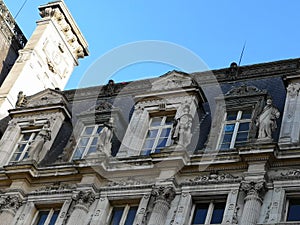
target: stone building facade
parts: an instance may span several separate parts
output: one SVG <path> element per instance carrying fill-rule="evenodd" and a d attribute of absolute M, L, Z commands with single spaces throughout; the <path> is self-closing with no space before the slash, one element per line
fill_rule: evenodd
<path fill-rule="evenodd" d="M 243 225 L 266 224 L 299 224 L 300 190 L 299 150 L 300 144 L 299 115 L 299 74 L 300 58 L 240 67 L 236 70 L 235 66 L 218 70 L 188 74 L 178 71 L 171 71 L 157 78 L 125 83 L 115 83 L 111 80 L 107 85 L 66 91 L 47 89 L 27 97 L 27 102 L 9 111 L 10 120 L 0 142 L 1 159 L 0 182 L 0 224 L 11 225 L 38 225 L 42 224 L 69 225 L 155 225 L 238 224 Z"/>
<path fill-rule="evenodd" d="M 10 82 L 12 92 L 8 92 L 13 104 L 0 106 L 4 115 L 10 115 L 0 121 L 1 127 L 5 127 L 0 142 L 0 225 L 191 225 L 208 224 L 271 225 L 300 224 L 300 96 L 300 58 L 239 67 L 233 62 L 229 68 L 189 74 L 178 71 L 171 71 L 157 78 L 115 84 L 111 79 L 107 85 L 66 91 L 55 88 L 57 83 L 64 84 L 78 59 L 87 54 L 86 43 L 63 2 L 57 1 L 40 7 L 42 17 L 33 36 L 21 52 L 20 56 L 10 72 L 17 80 Z M 28 87 L 17 85 L 18 89 L 13 88 L 19 77 L 29 73 L 28 67 L 39 76 L 45 73 L 51 75 L 39 89 L 27 94 Z M 54 61 L 60 58 L 57 54 L 66 54 L 59 63 Z M 37 62 L 42 69 L 35 68 Z"/>

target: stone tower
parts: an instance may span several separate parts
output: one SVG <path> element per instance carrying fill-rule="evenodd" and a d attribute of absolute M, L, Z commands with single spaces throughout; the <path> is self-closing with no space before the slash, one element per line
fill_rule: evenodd
<path fill-rule="evenodd" d="M 78 66 L 78 59 L 88 55 L 87 43 L 66 6 L 63 1 L 55 1 L 39 7 L 41 19 L 37 21 L 37 26 L 34 32 L 23 49 L 19 51 L 19 56 L 0 88 L 0 119 L 8 115 L 7 110 L 15 107 L 18 94 L 21 90 L 26 95 L 30 95 L 48 88 L 56 88 L 63 89 L 65 86 L 75 66 Z"/>

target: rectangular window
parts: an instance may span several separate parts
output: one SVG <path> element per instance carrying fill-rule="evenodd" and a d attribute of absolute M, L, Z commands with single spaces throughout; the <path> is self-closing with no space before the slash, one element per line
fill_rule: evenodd
<path fill-rule="evenodd" d="M 223 219 L 223 216 L 225 208 L 225 203 L 223 202 L 213 202 L 207 203 L 197 203 L 193 205 L 191 217 L 192 220 L 190 224 L 192 225 L 209 224 L 221 224 Z"/>
<path fill-rule="evenodd" d="M 172 141 L 171 138 L 171 131 L 173 127 L 173 117 L 169 116 L 162 116 L 158 117 L 152 117 L 150 120 L 149 128 L 146 137 L 142 150 L 141 155 L 148 155 L 151 153 L 158 152 L 165 147 L 170 145 Z"/>
<path fill-rule="evenodd" d="M 14 153 L 10 161 L 11 162 L 17 162 L 22 160 L 28 158 L 28 154 L 30 147 L 31 144 L 35 139 L 39 131 L 40 130 L 23 130 L 15 148 Z"/>
<path fill-rule="evenodd" d="M 53 209 L 47 210 L 41 210 L 39 211 L 37 216 L 36 221 L 34 224 L 35 225 L 54 225 L 57 219 L 59 214 L 59 210 L 55 209 L 51 208 Z"/>
<path fill-rule="evenodd" d="M 132 225 L 134 221 L 138 206 L 129 205 L 126 205 L 122 206 L 116 206 L 112 208 L 111 214 L 110 221 L 109 225 Z"/>
<path fill-rule="evenodd" d="M 238 110 L 234 111 L 230 111 L 226 113 L 226 115 L 225 119 L 221 136 L 219 147 L 220 150 L 229 149 L 239 146 L 244 145 L 248 140 L 249 133 L 252 115 L 252 111 L 250 110 Z"/>
<path fill-rule="evenodd" d="M 287 204 L 286 209 L 287 207 L 286 221 L 300 221 L 300 198 L 290 198 L 292 199 L 287 199 Z"/>
<path fill-rule="evenodd" d="M 73 157 L 73 159 L 79 159 L 91 153 L 96 152 L 97 145 L 98 141 L 99 133 L 101 132 L 102 128 L 102 126 L 100 125 L 90 125 L 92 126 L 88 126 L 84 127 L 84 128 L 76 146 L 75 151 Z"/>

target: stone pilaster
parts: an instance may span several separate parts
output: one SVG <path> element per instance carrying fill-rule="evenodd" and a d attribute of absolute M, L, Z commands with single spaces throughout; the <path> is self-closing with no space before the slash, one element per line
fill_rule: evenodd
<path fill-rule="evenodd" d="M 256 225 L 258 220 L 262 203 L 262 195 L 264 194 L 265 190 L 265 182 L 264 180 L 261 180 L 257 181 L 243 181 L 241 185 L 241 190 L 245 192 L 246 194 L 244 207 L 240 225 L 241 224 L 244 225 Z"/>
<path fill-rule="evenodd" d="M 67 223 L 67 225 L 82 225 L 86 224 L 84 223 L 90 207 L 94 201 L 95 199 L 95 195 L 90 191 L 85 192 L 81 191 L 74 197 L 75 204 L 74 209 Z"/>
<path fill-rule="evenodd" d="M 223 218 L 223 223 L 226 224 L 238 224 L 237 212 L 239 208 L 238 204 L 237 206 L 238 198 L 238 192 L 240 192 L 236 189 L 234 189 L 230 192 L 229 193 L 227 198 L 227 202 Z"/>
<path fill-rule="evenodd" d="M 145 225 L 145 220 L 147 213 L 147 208 L 150 198 L 150 194 L 145 194 L 141 200 L 139 205 L 135 219 L 133 223 L 135 225 Z"/>
<path fill-rule="evenodd" d="M 90 224 L 91 225 L 106 225 L 107 223 L 107 217 L 109 212 L 110 206 L 109 201 L 107 197 L 100 197 L 100 198 L 96 206 L 96 208 Z"/>
<path fill-rule="evenodd" d="M 175 197 L 175 192 L 173 188 L 174 187 L 160 187 L 153 191 L 153 194 L 156 198 L 154 204 L 153 210 L 150 217 L 148 225 L 156 225 L 161 224 L 159 225 L 164 225 L 167 218 L 168 210 L 169 212 L 171 202 L 172 202 Z"/>
<path fill-rule="evenodd" d="M 182 193 L 179 203 L 176 213 L 174 223 L 172 224 L 179 225 L 183 225 L 187 224 L 190 218 L 189 219 L 190 212 L 191 214 L 192 202 L 192 197 L 190 193 Z"/>
<path fill-rule="evenodd" d="M 13 221 L 17 211 L 22 204 L 21 199 L 20 200 L 19 196 L 2 196 L 0 199 L 1 210 L 0 211 L 0 225 L 6 225 L 11 224 L 12 220 Z"/>
<path fill-rule="evenodd" d="M 280 134 L 279 143 L 284 144 L 294 144 L 299 143 L 300 139 L 300 113 L 299 115 L 300 109 L 300 96 L 299 98 L 300 83 L 290 83 L 287 88 L 287 93 L 285 106 L 283 115 L 282 126 Z"/>

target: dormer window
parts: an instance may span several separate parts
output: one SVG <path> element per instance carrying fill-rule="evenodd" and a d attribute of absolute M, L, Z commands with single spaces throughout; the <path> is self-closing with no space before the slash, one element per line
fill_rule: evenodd
<path fill-rule="evenodd" d="M 102 129 L 102 126 L 98 124 L 97 125 L 93 125 L 85 126 L 80 137 L 74 152 L 73 159 L 79 159 L 91 153 L 96 152 L 97 148 L 98 138 L 100 133 Z"/>
<path fill-rule="evenodd" d="M 154 153 L 158 152 L 165 147 L 170 145 L 172 141 L 171 138 L 171 132 L 173 125 L 173 120 L 174 120 L 172 116 L 159 116 L 157 117 L 153 117 L 150 119 L 150 123 L 149 127 L 143 147 L 141 153 L 141 155 L 149 155 L 150 153 Z"/>
<path fill-rule="evenodd" d="M 15 150 L 10 162 L 16 162 L 21 161 L 24 159 L 28 158 L 28 154 L 31 146 L 31 144 L 35 139 L 39 131 L 40 130 L 23 130 L 20 138 L 18 142 Z"/>
<path fill-rule="evenodd" d="M 251 121 L 252 115 L 252 110 L 250 109 L 246 109 L 244 110 L 236 110 L 230 111 L 226 113 L 225 120 L 223 123 L 223 127 L 220 139 L 219 148 L 220 150 L 229 149 L 245 144 L 248 140 Z"/>

